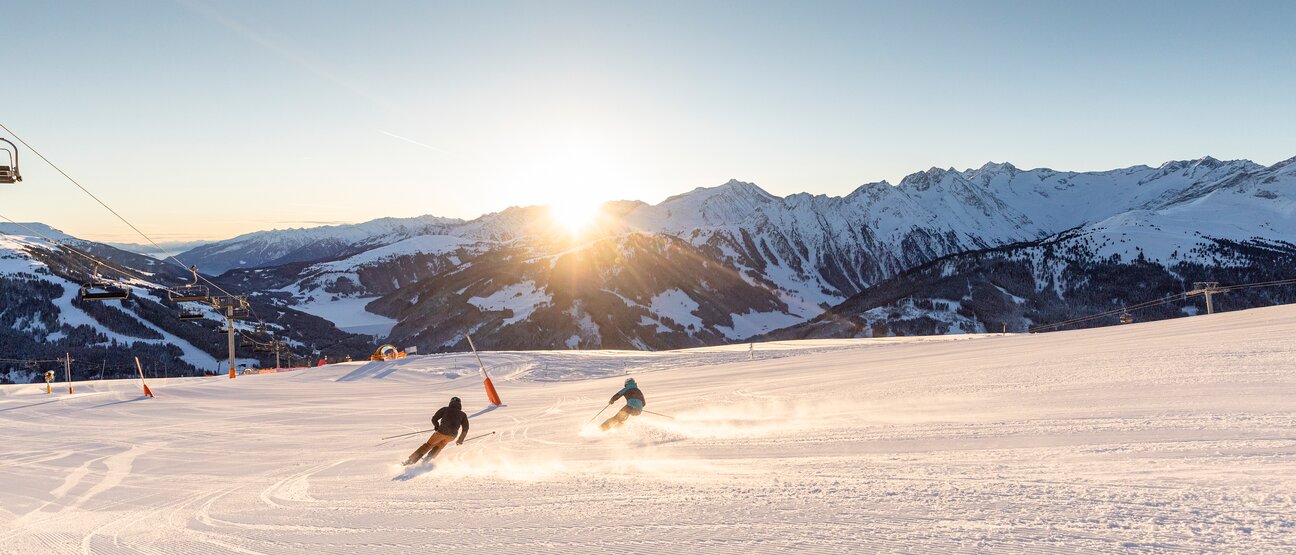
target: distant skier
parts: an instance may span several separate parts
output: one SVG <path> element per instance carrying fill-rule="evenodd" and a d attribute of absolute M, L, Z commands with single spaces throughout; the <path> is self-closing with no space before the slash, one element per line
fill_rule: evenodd
<path fill-rule="evenodd" d="M 431 420 L 436 430 L 427 441 L 412 453 L 402 464 L 408 466 L 419 462 L 426 454 L 429 460 L 436 458 L 443 449 L 447 445 L 458 436 L 456 445 L 462 445 L 469 430 L 469 423 L 468 416 L 462 410 L 461 400 L 457 397 L 452 397 L 448 406 L 439 409 L 434 415 Z"/>
<path fill-rule="evenodd" d="M 599 426 L 604 431 L 621 427 L 630 416 L 636 416 L 641 414 L 646 404 L 643 394 L 633 378 L 627 378 L 622 389 L 612 397 L 608 404 L 613 404 L 620 398 L 624 397 L 627 403 L 621 410 Z"/>

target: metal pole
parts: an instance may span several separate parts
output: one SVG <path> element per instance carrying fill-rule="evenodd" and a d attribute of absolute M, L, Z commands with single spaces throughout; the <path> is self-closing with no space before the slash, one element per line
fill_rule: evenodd
<path fill-rule="evenodd" d="M 229 354 L 229 378 L 233 380 L 236 376 L 235 357 L 234 326 L 233 321 L 233 307 L 231 306 L 226 308 L 227 322 L 228 352 Z"/>
<path fill-rule="evenodd" d="M 479 435 L 474 437 L 465 439 L 464 441 L 465 443 L 471 441 L 485 437 L 490 436 L 495 434 L 496 432 L 492 431 L 492 432 L 484 434 Z"/>
<path fill-rule="evenodd" d="M 70 373 L 70 361 L 71 363 L 70 353 L 65 353 L 65 375 L 68 382 L 69 394 L 73 394 L 73 388 L 72 381 Z"/>
<path fill-rule="evenodd" d="M 1205 299 L 1208 315 L 1213 314 L 1213 309 L 1212 294 L 1215 290 L 1209 286 L 1205 288 L 1204 293 Z"/>
<path fill-rule="evenodd" d="M 479 364 L 479 367 L 484 377 L 487 376 L 486 370 L 475 348 L 475 346 L 470 336 L 465 333 L 464 336 L 469 343 L 474 355 L 476 359 Z"/>
<path fill-rule="evenodd" d="M 655 412 L 644 409 L 640 409 L 645 413 L 651 414 L 662 417 L 667 418 L 671 420 L 675 420 L 675 417 Z"/>
<path fill-rule="evenodd" d="M 612 403 L 609 403 L 603 407 L 598 413 L 591 418 L 587 424 L 590 423 L 594 422 L 608 407 L 612 405 Z"/>
<path fill-rule="evenodd" d="M 421 433 L 427 433 L 425 432 L 435 431 L 435 429 L 425 429 L 427 430 L 422 430 L 408 433 L 384 437 L 380 440 L 386 440 L 414 435 Z"/>

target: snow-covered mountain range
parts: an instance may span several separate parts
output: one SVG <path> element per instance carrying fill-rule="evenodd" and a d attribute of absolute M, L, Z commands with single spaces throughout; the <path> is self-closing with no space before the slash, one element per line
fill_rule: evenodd
<path fill-rule="evenodd" d="M 306 229 L 263 231 L 208 244 L 179 255 L 208 275 L 223 271 L 219 282 L 283 313 L 307 313 L 335 324 L 343 332 L 363 334 L 425 351 L 464 349 L 463 332 L 473 333 L 486 348 L 615 348 L 658 349 L 735 342 L 763 336 L 828 336 L 1013 330 L 1188 288 L 1194 279 L 1229 281 L 1296 275 L 1290 253 L 1296 234 L 1296 158 L 1270 166 L 1207 158 L 1099 172 L 1065 172 L 990 163 L 974 170 L 932 169 L 907 176 L 899 184 L 869 183 L 842 197 L 802 194 L 780 197 L 741 180 L 689 191 L 655 204 L 632 201 L 607 202 L 596 224 L 574 239 L 545 207 L 516 207 L 468 221 L 428 216 Z M 1238 306 L 1275 301 L 1275 296 L 1241 295 Z"/>
<path fill-rule="evenodd" d="M 663 348 L 736 341 L 804 322 L 886 280 L 940 258 L 1013 244 L 1043 244 L 1064 232 L 1093 242 L 1093 256 L 1141 254 L 1166 265 L 1197 257 L 1217 239 L 1286 241 L 1296 237 L 1292 211 L 1294 159 L 1266 167 L 1247 161 L 1224 161 L 1208 158 L 1098 172 L 1063 172 L 1046 169 L 1021 170 L 1005 162 L 964 170 L 934 168 L 905 177 L 899 184 L 869 183 L 842 197 L 802 194 L 779 197 L 740 180 L 690 191 L 654 205 L 629 201 L 607 204 L 598 226 L 577 243 L 565 238 L 543 207 L 515 208 L 463 222 L 437 220 L 437 230 L 424 235 L 376 234 L 358 239 L 350 254 L 299 266 L 234 271 L 225 277 L 235 284 L 264 291 L 288 305 L 328 318 L 353 331 L 386 335 L 428 349 L 459 348 L 464 329 L 499 338 L 500 347 L 581 347 Z M 287 248 L 272 248 L 280 231 L 258 234 L 261 250 L 279 253 Z M 238 241 L 205 246 L 245 259 Z M 300 245 L 304 229 L 284 234 L 285 245 Z"/>
<path fill-rule="evenodd" d="M 253 232 L 226 240 L 202 245 L 186 251 L 183 259 L 198 266 L 208 273 L 218 274 L 234 268 L 253 268 L 274 266 L 295 262 L 323 260 L 337 258 L 412 237 L 446 233 L 462 220 L 430 216 L 413 218 L 383 218 L 359 224 L 354 224 Z"/>

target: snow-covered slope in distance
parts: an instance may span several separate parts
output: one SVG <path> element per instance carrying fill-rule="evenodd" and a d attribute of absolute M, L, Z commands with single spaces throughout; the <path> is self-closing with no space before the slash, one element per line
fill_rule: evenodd
<path fill-rule="evenodd" d="M 942 256 L 1018 242 L 1037 241 L 1079 226 L 1091 226 L 1087 232 L 1115 237 L 1098 241 L 1132 250 L 1156 250 L 1177 256 L 1191 252 L 1207 238 L 1247 240 L 1257 237 L 1282 240 L 1293 237 L 1289 218 L 1293 160 L 1265 168 L 1248 161 L 1225 162 L 1209 158 L 1099 172 L 1060 172 L 1048 169 L 1020 170 L 1010 164 L 991 164 L 963 171 L 933 169 L 908 176 L 897 186 L 881 183 L 865 185 L 845 197 L 799 194 L 779 198 L 750 183 L 731 181 L 719 187 L 700 188 L 653 205 L 630 202 L 612 203 L 596 232 L 622 242 L 627 231 L 676 237 L 692 245 L 700 256 L 715 263 L 703 272 L 735 275 L 777 297 L 780 308 L 744 308 L 709 319 L 708 328 L 729 330 L 715 336 L 735 340 L 810 319 L 871 285 Z M 554 227 L 541 207 L 511 209 L 458 225 L 438 239 L 410 239 L 337 261 L 313 265 L 300 272 L 292 283 L 275 283 L 273 289 L 291 294 L 301 309 L 364 326 L 373 316 L 344 317 L 344 312 L 365 306 L 387 317 L 377 327 L 387 329 L 411 310 L 390 302 L 380 309 L 367 302 L 381 295 L 402 297 L 416 311 L 419 294 L 406 290 L 424 279 L 438 279 L 485 252 L 522 247 L 530 249 L 533 257 L 558 256 L 573 247 L 553 239 Z M 554 292 L 546 281 L 500 266 L 492 280 L 506 280 L 515 273 L 518 281 L 494 283 L 492 292 L 529 280 L 542 292 L 535 299 L 551 298 Z M 1127 238 L 1131 226 L 1176 234 L 1173 244 L 1150 232 Z M 638 321 L 689 320 L 696 315 L 653 313 Z M 702 289 L 682 291 L 694 303 L 705 304 L 710 293 Z M 611 338 L 626 331 L 620 328 L 592 334 Z M 1271 215 L 1263 226 L 1252 216 L 1258 211 Z M 718 282 L 721 278 L 702 276 L 701 284 Z M 671 293 L 664 289 L 647 292 L 649 296 Z M 567 323 L 576 327 L 579 309 Z"/>
<path fill-rule="evenodd" d="M 432 216 L 422 216 L 411 218 L 382 218 L 365 223 L 253 232 L 226 240 L 206 244 L 184 252 L 179 258 L 197 266 L 203 273 L 218 274 L 233 268 L 257 268 L 299 262 L 332 259 L 357 253 L 369 248 L 379 247 L 415 236 L 445 233 L 458 224 L 463 224 L 462 220 Z"/>
<path fill-rule="evenodd" d="M 178 337 L 160 328 L 132 311 L 117 311 L 113 313 L 133 319 L 137 325 L 152 331 L 151 337 L 139 337 L 127 335 L 109 328 L 74 303 L 81 286 L 51 271 L 47 264 L 33 256 L 33 252 L 64 253 L 63 249 L 47 239 L 83 246 L 87 243 L 53 228 L 39 224 L 24 224 L 26 228 L 12 225 L 0 226 L 0 280 L 36 281 L 51 284 L 59 291 L 51 300 L 57 313 L 53 318 L 14 317 L 5 313 L 35 303 L 36 299 L 7 298 L 1 301 L 10 306 L 0 306 L 0 320 L 12 320 L 12 324 L 0 334 L 24 334 L 36 337 L 45 343 L 58 342 L 66 337 L 65 329 L 84 327 L 97 336 L 98 343 L 76 345 L 82 348 L 119 344 L 123 346 L 138 344 L 158 346 L 176 346 L 181 352 L 180 359 L 196 368 L 209 369 L 216 368 L 219 362 L 216 358 Z M 150 288 L 159 288 L 157 284 L 136 279 L 118 282 L 131 288 L 133 295 L 138 295 Z M 33 235 L 35 230 L 45 237 Z M 15 357 L 24 353 L 12 353 Z"/>
<path fill-rule="evenodd" d="M 1173 297 L 1179 300 L 1136 310 L 1131 316 L 1137 320 L 1184 316 L 1206 310 L 1200 297 L 1181 298 L 1199 282 L 1240 285 L 1288 280 L 1296 271 L 1296 159 L 1265 168 L 1252 167 L 1178 193 L 1162 195 L 1138 208 L 1035 241 L 949 255 L 882 281 L 810 321 L 771 333 L 771 338 L 852 337 L 1008 330 L 1015 331 Z M 1216 307 L 1225 311 L 1296 301 L 1296 287 L 1238 289 L 1216 299 Z M 1223 163 L 1167 165 L 1185 176 Z M 1109 325 L 1119 322 L 1115 313 L 1106 318 L 1087 321 L 1082 325 Z"/>
<path fill-rule="evenodd" d="M 197 307 L 202 318 L 179 320 L 180 305 L 169 300 L 167 288 L 190 283 L 191 274 L 173 261 L 162 261 L 71 236 L 40 224 L 0 225 L 0 380 L 25 381 L 47 369 L 51 359 L 73 356 L 72 375 L 119 377 L 136 373 L 134 358 L 138 357 L 146 368 L 169 368 L 172 375 L 217 370 L 228 349 L 225 338 L 215 333 L 225 319 L 208 305 L 187 302 L 189 308 Z M 367 337 L 343 333 L 326 321 L 298 311 L 276 309 L 252 300 L 254 320 L 234 323 L 241 332 L 236 346 L 238 362 L 253 365 L 276 363 L 274 353 L 256 353 L 253 341 L 266 341 L 265 333 L 273 333 L 288 346 L 279 360 L 317 350 L 328 356 L 357 356 L 372 349 Z M 94 279 L 97 261 L 109 260 L 97 270 L 100 279 L 129 287 L 130 294 L 127 300 L 102 301 L 84 300 L 77 294 L 83 284 Z M 238 294 L 248 289 L 226 288 Z M 264 321 L 265 330 L 255 329 Z"/>
<path fill-rule="evenodd" d="M 152 551 L 243 553 L 594 552 L 659 553 L 665 550 L 748 553 L 781 550 L 832 552 L 1287 552 L 1296 547 L 1296 441 L 1291 436 L 1296 378 L 1289 337 L 1296 333 L 1296 307 L 1286 306 L 1131 326 L 1049 334 L 791 342 L 656 353 L 594 351 L 483 353 L 506 406 L 489 408 L 471 354 L 424 356 L 386 363 L 337 365 L 285 374 L 226 379 L 152 380 L 155 399 L 140 399 L 138 382 L 79 383 L 84 394 L 45 396 L 37 385 L 0 387 L 6 487 L 0 491 L 0 553 Z M 448 448 L 433 468 L 408 471 L 396 465 L 424 436 L 381 442 L 379 437 L 423 429 L 431 412 L 452 395 L 463 398 L 478 440 Z M 616 433 L 598 435 L 589 423 L 628 372 L 636 377 L 652 409 L 676 420 L 644 414 Z"/>

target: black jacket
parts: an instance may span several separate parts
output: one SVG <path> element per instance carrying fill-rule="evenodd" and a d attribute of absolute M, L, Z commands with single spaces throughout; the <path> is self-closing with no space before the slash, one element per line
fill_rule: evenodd
<path fill-rule="evenodd" d="M 458 436 L 461 441 L 466 437 L 469 429 L 469 423 L 468 416 L 461 410 L 461 406 L 457 403 L 451 403 L 449 406 L 439 409 L 431 419 L 437 432 L 445 435 L 454 436 Z"/>

